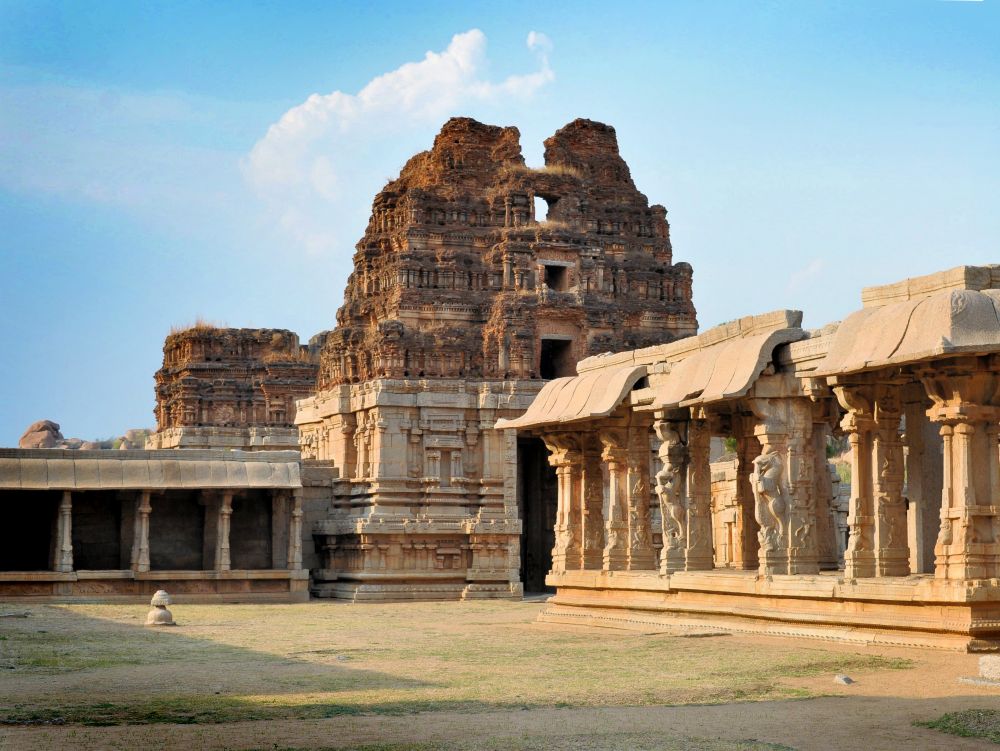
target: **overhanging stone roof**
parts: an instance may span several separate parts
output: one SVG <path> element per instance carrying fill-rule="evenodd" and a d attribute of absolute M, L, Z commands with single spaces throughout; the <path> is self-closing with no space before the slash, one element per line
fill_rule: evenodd
<path fill-rule="evenodd" d="M 631 366 L 588 372 L 578 376 L 559 378 L 547 383 L 536 397 L 524 415 L 512 420 L 500 419 L 496 425 L 498 429 L 516 428 L 521 429 L 546 424 L 571 422 L 608 416 L 618 406 L 639 380 L 646 376 L 646 366 Z"/>
<path fill-rule="evenodd" d="M 128 451 L 81 451 L 46 449 L 0 449 L 0 490 L 223 489 L 288 489 L 301 487 L 299 467 L 300 455 L 297 451 L 252 452 L 201 450 Z"/>
<path fill-rule="evenodd" d="M 710 345 L 673 365 L 668 373 L 656 379 L 657 383 L 651 385 L 653 400 L 650 408 L 657 409 L 703 405 L 745 395 L 768 365 L 777 346 L 797 341 L 805 336 L 805 332 L 797 326 L 725 341 Z"/>
<path fill-rule="evenodd" d="M 839 327 L 826 358 L 818 364 L 815 376 L 837 376 L 928 360 L 949 355 L 1000 353 L 1000 290 L 951 289 L 918 298 L 876 307 L 865 308 L 850 315 Z"/>

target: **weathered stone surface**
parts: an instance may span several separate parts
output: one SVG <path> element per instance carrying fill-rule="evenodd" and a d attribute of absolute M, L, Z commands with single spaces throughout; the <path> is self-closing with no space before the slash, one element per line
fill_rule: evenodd
<path fill-rule="evenodd" d="M 317 370 L 315 353 L 307 346 L 300 346 L 297 335 L 285 329 L 226 329 L 201 324 L 170 334 L 165 341 L 163 367 L 156 373 L 157 433 L 150 438 L 149 448 L 288 448 L 295 415 L 295 401 L 313 392 Z M 126 434 L 124 442 L 131 448 L 134 440 Z"/>
<path fill-rule="evenodd" d="M 19 448 L 54 448 L 60 442 L 64 440 L 58 424 L 49 420 L 41 420 L 30 425 L 19 440 Z"/>
<path fill-rule="evenodd" d="M 590 354 L 658 343 L 694 333 L 697 325 L 691 298 L 691 266 L 673 263 L 665 208 L 650 204 L 634 186 L 627 166 L 619 154 L 614 128 L 587 120 L 575 120 L 545 142 L 545 167 L 536 170 L 525 167 L 516 128 L 488 126 L 466 118 L 454 118 L 444 125 L 431 150 L 414 156 L 375 199 L 369 225 L 358 247 L 336 329 L 324 336 L 318 389 L 383 377 L 544 378 L 572 373 L 572 363 Z M 559 362 L 550 363 L 542 341 L 550 337 L 571 349 Z M 542 222 L 535 214 L 536 196 L 549 203 L 548 217 Z"/>
<path fill-rule="evenodd" d="M 497 419 L 518 417 L 546 380 L 573 373 L 576 361 L 589 354 L 672 341 L 697 331 L 687 263 L 674 264 L 665 209 L 653 205 L 635 188 L 611 127 L 578 119 L 547 140 L 543 169 L 525 167 L 517 131 L 458 117 L 446 123 L 430 150 L 414 156 L 375 199 L 368 227 L 359 244 L 336 328 L 315 339 L 321 350 L 317 395 L 297 404 L 303 456 L 334 463 L 332 516 L 313 528 L 323 556 L 312 591 L 320 595 L 360 599 L 420 599 L 518 596 L 523 559 L 530 580 L 533 562 L 547 560 L 552 544 L 546 540 L 548 489 L 555 483 L 538 440 L 523 450 L 531 454 L 529 471 L 512 432 L 497 426 Z M 518 509 L 518 474 L 528 472 L 534 495 L 529 550 L 520 549 L 523 514 Z M 548 217 L 536 216 L 536 198 L 548 204 Z"/>

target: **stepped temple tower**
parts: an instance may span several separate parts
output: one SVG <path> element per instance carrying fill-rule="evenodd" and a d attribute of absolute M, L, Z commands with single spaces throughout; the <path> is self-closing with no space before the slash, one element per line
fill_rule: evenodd
<path fill-rule="evenodd" d="M 464 117 L 447 121 L 430 150 L 414 156 L 374 200 L 368 227 L 359 244 L 336 328 L 322 338 L 316 394 L 297 403 L 303 458 L 332 463 L 337 471 L 330 513 L 313 527 L 322 567 L 314 572 L 313 594 L 354 599 L 386 599 L 520 596 L 522 576 L 529 587 L 541 586 L 551 563 L 556 480 L 541 441 L 494 429 L 497 419 L 520 416 L 548 379 L 575 374 L 575 363 L 587 356 L 668 342 L 696 333 L 697 323 L 691 296 L 691 266 L 673 261 L 666 210 L 637 191 L 610 126 L 577 119 L 545 141 L 545 166 L 535 170 L 524 165 L 517 128 L 488 126 Z"/>
<path fill-rule="evenodd" d="M 151 437 L 147 448 L 212 448 L 258 450 L 298 450 L 298 433 L 294 426 L 295 401 L 312 393 L 317 370 L 315 354 L 300 344 L 297 334 L 283 329 L 237 329 L 198 324 L 169 334 L 165 342 L 163 366 L 155 375 L 157 432 Z"/>

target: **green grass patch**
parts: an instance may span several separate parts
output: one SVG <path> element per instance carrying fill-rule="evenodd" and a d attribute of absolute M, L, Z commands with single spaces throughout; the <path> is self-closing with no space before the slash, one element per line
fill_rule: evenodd
<path fill-rule="evenodd" d="M 1000 710 L 990 709 L 970 709 L 946 714 L 935 720 L 916 722 L 915 725 L 933 729 L 955 736 L 986 739 L 996 744 L 1000 744 Z"/>

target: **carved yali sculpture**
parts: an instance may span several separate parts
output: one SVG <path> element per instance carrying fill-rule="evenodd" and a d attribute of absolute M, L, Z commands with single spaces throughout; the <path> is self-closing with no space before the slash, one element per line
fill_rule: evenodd
<path fill-rule="evenodd" d="M 784 516 L 787 506 L 783 484 L 784 465 L 778 452 L 766 451 L 753 460 L 754 468 L 752 475 L 752 488 L 755 500 L 755 518 L 760 528 L 758 538 L 762 549 L 768 551 L 777 551 L 784 534 Z"/>
<path fill-rule="evenodd" d="M 662 524 L 663 546 L 667 549 L 682 549 L 685 544 L 684 525 L 686 506 L 683 496 L 683 473 L 686 462 L 686 449 L 676 425 L 659 421 L 654 428 L 661 442 L 658 454 L 662 467 L 655 476 L 656 490 L 660 505 Z"/>

